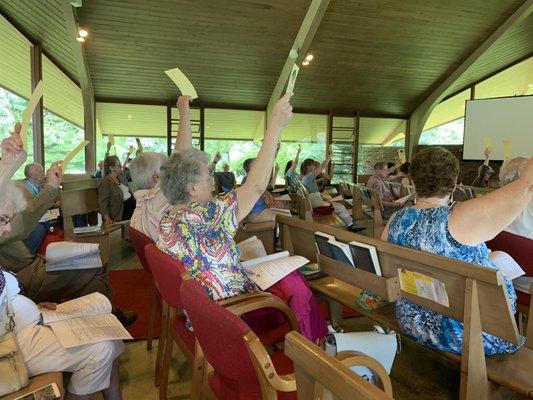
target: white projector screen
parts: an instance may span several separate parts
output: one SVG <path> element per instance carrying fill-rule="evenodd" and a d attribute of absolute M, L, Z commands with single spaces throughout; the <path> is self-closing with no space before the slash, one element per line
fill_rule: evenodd
<path fill-rule="evenodd" d="M 470 100 L 466 102 L 464 135 L 463 160 L 480 160 L 484 158 L 484 147 L 492 145 L 491 160 L 503 160 L 507 155 L 512 158 L 520 156 L 532 157 L 533 153 L 533 96 L 518 96 L 501 98 Z"/>

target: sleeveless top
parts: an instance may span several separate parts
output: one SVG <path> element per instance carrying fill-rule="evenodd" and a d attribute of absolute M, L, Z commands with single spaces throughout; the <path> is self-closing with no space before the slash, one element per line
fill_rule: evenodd
<path fill-rule="evenodd" d="M 448 222 L 453 208 L 446 206 L 425 209 L 406 208 L 397 212 L 390 220 L 388 231 L 388 241 L 400 245 L 491 268 L 498 269 L 498 267 L 488 259 L 489 252 L 485 243 L 475 246 L 461 244 L 452 237 L 448 228 Z M 396 314 L 399 325 L 403 332 L 419 343 L 440 350 L 458 354 L 462 353 L 463 324 L 455 320 L 419 306 L 407 300 L 398 300 L 396 304 Z M 515 352 L 520 347 L 484 332 L 483 337 L 485 354 L 489 355 Z M 504 276 L 505 287 L 514 313 L 516 313 L 516 294 L 510 281 Z M 523 344 L 525 338 L 521 338 Z"/>

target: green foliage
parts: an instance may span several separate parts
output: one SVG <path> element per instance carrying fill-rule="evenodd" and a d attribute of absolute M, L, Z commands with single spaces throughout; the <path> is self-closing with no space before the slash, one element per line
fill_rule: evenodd
<path fill-rule="evenodd" d="M 464 126 L 464 118 L 461 118 L 436 127 L 422 132 L 419 142 L 419 144 L 430 145 L 457 144 L 463 144 Z"/>

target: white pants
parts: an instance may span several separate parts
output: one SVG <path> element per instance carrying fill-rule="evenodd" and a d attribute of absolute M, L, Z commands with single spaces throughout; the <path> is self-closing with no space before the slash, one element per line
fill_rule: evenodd
<path fill-rule="evenodd" d="M 44 373 L 58 371 L 73 372 L 68 389 L 71 394 L 82 395 L 91 394 L 108 388 L 110 384 L 110 376 L 113 362 L 122 352 L 124 348 L 123 342 L 119 340 L 107 341 L 84 345 L 68 349 L 63 348 L 52 329 L 46 326 L 32 324 L 26 327 L 16 335 L 21 351 L 27 364 L 30 377 Z"/>
<path fill-rule="evenodd" d="M 341 204 L 336 202 L 332 202 L 331 205 L 332 205 L 334 209 L 334 213 L 340 218 L 347 227 L 351 226 L 353 224 L 353 220 L 351 215 L 348 211 L 345 206 Z"/>

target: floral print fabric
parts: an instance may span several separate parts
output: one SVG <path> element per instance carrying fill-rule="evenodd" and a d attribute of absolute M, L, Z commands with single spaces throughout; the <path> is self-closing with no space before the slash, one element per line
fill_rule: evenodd
<path fill-rule="evenodd" d="M 399 211 L 392 217 L 388 230 L 388 241 L 400 245 L 415 248 L 428 252 L 491 268 L 498 269 L 488 258 L 489 253 L 486 245 L 482 244 L 475 246 L 464 245 L 456 241 L 451 235 L 448 229 L 448 222 L 452 208 L 443 206 L 425 209 L 406 208 Z M 462 354 L 463 324 L 451 318 L 436 313 L 406 300 L 398 300 L 396 306 L 396 314 L 399 325 L 403 332 L 419 343 L 432 348 L 457 354 Z M 519 347 L 487 333 L 483 333 L 484 350 L 486 355 L 509 353 L 516 351 Z M 516 294 L 511 283 L 504 277 L 506 290 L 514 313 L 516 311 Z"/>
<path fill-rule="evenodd" d="M 174 258 L 183 262 L 190 275 L 205 287 L 210 297 L 214 300 L 219 300 L 258 289 L 255 285 L 247 276 L 239 261 L 240 253 L 235 244 L 234 237 L 238 227 L 237 212 L 237 194 L 234 191 L 204 203 L 192 203 L 182 210 L 165 213 L 160 221 L 158 247 Z"/>

